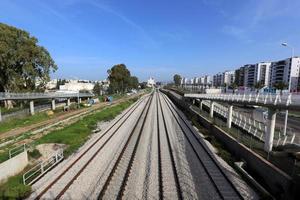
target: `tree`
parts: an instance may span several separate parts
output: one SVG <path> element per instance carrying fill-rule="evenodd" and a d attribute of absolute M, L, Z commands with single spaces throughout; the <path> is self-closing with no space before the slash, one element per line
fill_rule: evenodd
<path fill-rule="evenodd" d="M 276 82 L 274 86 L 276 89 L 280 90 L 281 95 L 282 94 L 282 90 L 286 88 L 287 88 L 287 84 L 285 82 L 281 81 L 277 82 Z"/>
<path fill-rule="evenodd" d="M 147 88 L 147 82 L 144 82 L 140 83 L 140 88 L 143 89 Z"/>
<path fill-rule="evenodd" d="M 124 93 L 129 87 L 130 83 L 130 79 L 131 75 L 129 70 L 127 69 L 126 65 L 122 64 L 118 64 L 116 65 L 115 65 L 110 69 L 107 71 L 109 75 L 108 78 L 110 82 L 109 91 L 112 93 L 120 92 Z"/>
<path fill-rule="evenodd" d="M 66 81 L 66 79 L 59 79 L 57 80 L 56 89 L 59 89 L 60 84 L 61 85 L 65 85 Z"/>
<path fill-rule="evenodd" d="M 130 88 L 133 89 L 138 89 L 139 85 L 139 82 L 137 77 L 135 76 L 131 76 L 130 79 Z"/>
<path fill-rule="evenodd" d="M 94 87 L 93 89 L 93 93 L 96 95 L 100 96 L 101 94 L 102 89 L 103 89 L 101 84 L 98 82 L 97 82 Z"/>
<path fill-rule="evenodd" d="M 9 91 L 26 91 L 44 88 L 46 84 L 50 79 L 49 75 L 51 71 L 55 71 L 57 67 L 55 63 L 51 57 L 48 51 L 43 47 L 38 45 L 38 40 L 27 32 L 5 24 L 0 23 L 0 88 L 0 92 Z"/>
<path fill-rule="evenodd" d="M 260 81 L 256 83 L 255 82 L 254 88 L 255 88 L 257 92 L 257 94 L 259 90 L 264 87 L 264 84 Z"/>
<path fill-rule="evenodd" d="M 174 82 L 176 86 L 179 86 L 181 82 L 181 78 L 182 79 L 180 75 L 179 74 L 175 74 L 173 77 Z"/>
<path fill-rule="evenodd" d="M 236 82 L 233 82 L 230 87 L 231 87 L 233 91 L 233 95 L 235 93 L 235 89 L 236 90 L 238 86 Z"/>

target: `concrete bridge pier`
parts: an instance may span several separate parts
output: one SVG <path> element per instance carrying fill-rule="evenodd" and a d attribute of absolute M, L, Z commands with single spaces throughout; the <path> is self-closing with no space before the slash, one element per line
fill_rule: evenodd
<path fill-rule="evenodd" d="M 70 104 L 70 98 L 67 98 L 67 101 L 66 106 L 68 106 L 69 108 Z"/>
<path fill-rule="evenodd" d="M 202 110 L 203 102 L 203 100 L 199 99 L 200 103 L 199 106 L 200 110 Z"/>
<path fill-rule="evenodd" d="M 213 118 L 214 111 L 214 107 L 215 103 L 214 101 L 210 101 L 210 117 Z"/>
<path fill-rule="evenodd" d="M 32 99 L 30 102 L 30 114 L 33 115 L 34 115 L 34 102 Z"/>
<path fill-rule="evenodd" d="M 272 151 L 273 143 L 274 133 L 276 121 L 276 118 L 277 110 L 269 107 L 268 112 L 267 127 L 265 137 L 264 149 L 267 153 L 268 152 Z"/>
<path fill-rule="evenodd" d="M 192 102 L 193 105 L 195 105 L 195 99 L 193 99 Z"/>
<path fill-rule="evenodd" d="M 56 109 L 55 100 L 56 99 L 52 99 L 51 102 L 51 109 L 54 111 Z"/>
<path fill-rule="evenodd" d="M 227 127 L 230 128 L 231 128 L 232 122 L 232 117 L 233 105 L 230 104 L 228 107 L 228 111 L 227 122 Z"/>
<path fill-rule="evenodd" d="M 2 120 L 1 107 L 0 105 L 0 123 Z"/>

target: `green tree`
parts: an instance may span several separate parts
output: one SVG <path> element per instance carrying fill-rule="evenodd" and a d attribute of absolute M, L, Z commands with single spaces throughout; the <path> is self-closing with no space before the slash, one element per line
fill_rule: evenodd
<path fill-rule="evenodd" d="M 60 85 L 64 85 L 66 82 L 66 80 L 64 79 L 59 79 L 57 80 L 56 89 L 60 89 L 59 88 Z"/>
<path fill-rule="evenodd" d="M 107 71 L 109 75 L 108 78 L 110 82 L 109 91 L 112 93 L 117 93 L 121 92 L 123 93 L 127 91 L 129 87 L 130 83 L 130 79 L 131 75 L 125 64 L 119 64 L 115 65 L 110 69 Z"/>
<path fill-rule="evenodd" d="M 280 90 L 281 95 L 282 94 L 282 90 L 286 89 L 288 85 L 284 82 L 282 81 L 278 81 L 280 82 L 276 82 L 274 86 L 276 89 Z"/>
<path fill-rule="evenodd" d="M 99 82 L 97 82 L 94 87 L 93 89 L 93 93 L 96 95 L 100 96 L 101 94 L 101 90 L 103 89 L 102 86 Z"/>
<path fill-rule="evenodd" d="M 232 88 L 233 92 L 234 95 L 235 91 L 238 87 L 237 83 L 235 82 L 234 82 L 229 86 Z"/>
<path fill-rule="evenodd" d="M 0 88 L 0 92 L 7 91 L 26 91 L 44 88 L 46 84 L 50 79 L 49 75 L 51 71 L 55 71 L 57 67 L 55 63 L 51 57 L 48 51 L 43 47 L 38 45 L 38 40 L 27 32 L 5 24 L 0 23 Z"/>
<path fill-rule="evenodd" d="M 180 75 L 179 74 L 175 74 L 173 77 L 173 80 L 176 86 L 179 86 L 181 82 L 181 78 L 182 79 Z"/>
<path fill-rule="evenodd" d="M 137 77 L 135 76 L 131 76 L 130 79 L 130 88 L 133 89 L 138 89 L 139 85 L 139 82 Z"/>
<path fill-rule="evenodd" d="M 254 88 L 255 88 L 257 92 L 257 94 L 259 90 L 264 87 L 264 84 L 260 81 L 256 83 L 255 82 Z"/>
<path fill-rule="evenodd" d="M 148 88 L 147 87 L 147 82 L 144 82 L 140 83 L 141 90 L 142 89 Z"/>

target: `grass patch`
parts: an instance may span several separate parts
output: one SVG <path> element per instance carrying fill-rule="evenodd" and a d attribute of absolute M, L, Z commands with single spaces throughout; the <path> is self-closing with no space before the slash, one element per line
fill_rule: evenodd
<path fill-rule="evenodd" d="M 17 175 L 9 178 L 6 182 L 0 185 L 0 199 L 6 200 L 7 199 L 23 199 L 29 196 L 31 192 L 31 186 L 27 186 L 23 184 L 23 173 L 21 173 Z"/>
<path fill-rule="evenodd" d="M 67 157 L 77 150 L 81 146 L 88 140 L 88 137 L 99 121 L 107 121 L 112 119 L 122 112 L 125 109 L 130 106 L 136 99 L 133 100 L 129 100 L 123 103 L 107 108 L 106 108 L 99 112 L 83 117 L 81 120 L 74 124 L 69 125 L 62 129 L 54 131 L 44 136 L 36 141 L 35 145 L 46 143 L 55 143 L 66 144 L 67 148 L 64 151 L 64 156 Z"/>
<path fill-rule="evenodd" d="M 36 114 L 32 116 L 28 116 L 23 118 L 17 118 L 13 119 L 0 123 L 0 134 L 4 132 L 8 131 L 15 128 L 22 127 L 28 125 L 29 125 L 40 122 L 47 119 L 52 118 L 49 116 L 44 112 L 40 113 L 36 113 Z"/>
<path fill-rule="evenodd" d="M 1 163 L 9 159 L 9 156 L 7 151 L 3 151 L 5 152 L 1 152 L 0 155 L 0 163 Z"/>
<path fill-rule="evenodd" d="M 30 158 L 37 159 L 41 157 L 42 156 L 38 149 L 35 149 L 31 151 L 28 151 L 28 155 Z"/>
<path fill-rule="evenodd" d="M 3 108 L 2 106 L 1 111 L 2 114 L 7 114 L 11 113 L 24 109 L 26 109 L 26 107 L 21 108 L 23 107 L 16 107 L 8 109 L 9 108 Z"/>
<path fill-rule="evenodd" d="M 211 143 L 218 151 L 218 153 L 217 153 L 223 160 L 229 164 L 229 165 L 234 166 L 234 162 L 236 161 L 232 155 L 226 150 L 225 150 L 226 148 L 219 142 L 218 142 L 216 138 L 210 134 L 208 130 L 198 123 L 197 117 L 193 116 L 191 119 L 191 120 L 193 124 L 199 131 L 201 133 L 204 135 L 205 135 L 205 139 Z"/>
<path fill-rule="evenodd" d="M 67 157 L 77 150 L 81 146 L 88 140 L 88 137 L 99 121 L 105 121 L 110 120 L 114 118 L 138 99 L 139 98 L 135 98 L 111 107 L 105 108 L 102 110 L 93 114 L 83 117 L 79 122 L 70 125 L 60 130 L 56 130 L 44 136 L 35 142 L 35 145 L 39 144 L 48 143 L 60 143 L 67 144 L 68 146 L 64 153 L 64 156 Z M 0 184 L 0 199 L 23 199 L 29 196 L 31 192 L 31 186 L 27 186 L 23 185 L 23 181 L 22 176 L 24 172 L 23 172 L 15 176 L 11 177 L 4 183 Z M 36 158 L 40 157 L 40 153 L 38 150 L 34 150 L 28 153 L 31 158 Z M 4 160 L 4 154 L 0 153 L 0 161 L 3 157 Z"/>

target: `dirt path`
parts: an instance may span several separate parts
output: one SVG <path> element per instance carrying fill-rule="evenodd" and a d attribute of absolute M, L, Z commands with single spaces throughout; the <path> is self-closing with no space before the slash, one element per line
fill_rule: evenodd
<path fill-rule="evenodd" d="M 73 116 L 82 113 L 86 113 L 91 112 L 98 109 L 102 108 L 110 104 L 111 103 L 106 102 L 102 102 L 85 109 L 76 110 L 72 110 L 64 113 L 58 116 L 54 116 L 54 118 L 50 119 L 34 124 L 23 127 L 17 128 L 0 134 L 0 140 L 15 136 L 17 136 L 23 133 L 25 133 L 32 130 L 58 122 Z M 122 102 L 128 100 L 128 99 L 136 97 L 138 95 L 132 95 L 132 96 L 124 98 L 119 99 L 113 102 L 112 104 L 114 104 Z"/>

